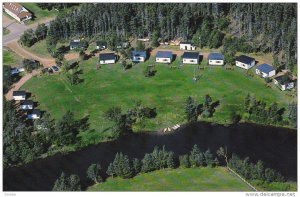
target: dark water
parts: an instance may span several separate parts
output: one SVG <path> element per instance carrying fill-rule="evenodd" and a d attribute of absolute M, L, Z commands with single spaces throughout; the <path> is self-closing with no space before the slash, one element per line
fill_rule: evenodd
<path fill-rule="evenodd" d="M 151 152 L 155 146 L 161 146 L 165 145 L 166 149 L 174 151 L 177 155 L 189 152 L 194 144 L 198 144 L 199 148 L 203 151 L 209 148 L 214 154 L 220 146 L 227 146 L 229 153 L 233 152 L 242 157 L 249 156 L 252 161 L 262 160 L 266 166 L 277 170 L 290 180 L 296 180 L 297 174 L 297 136 L 296 131 L 282 128 L 264 127 L 252 124 L 241 124 L 230 127 L 226 127 L 218 125 L 211 125 L 207 123 L 196 123 L 198 124 L 186 126 L 172 133 L 166 134 L 130 134 L 122 137 L 115 141 L 103 143 L 85 148 L 79 151 L 65 155 L 58 154 L 54 156 L 44 159 L 35 161 L 27 165 L 20 167 L 16 167 L 5 170 L 3 175 L 4 179 L 4 191 L 44 191 L 51 190 L 55 181 L 63 171 L 67 174 L 78 174 L 84 186 L 88 186 L 86 175 L 86 171 L 89 165 L 93 163 L 100 163 L 105 170 L 114 157 L 117 152 L 122 152 L 130 157 L 142 158 L 146 152 Z"/>

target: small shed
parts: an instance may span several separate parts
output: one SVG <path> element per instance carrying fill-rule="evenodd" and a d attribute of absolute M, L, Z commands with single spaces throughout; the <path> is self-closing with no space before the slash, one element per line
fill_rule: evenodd
<path fill-rule="evenodd" d="M 182 63 L 185 64 L 199 64 L 199 52 L 184 52 L 182 56 Z"/>
<path fill-rule="evenodd" d="M 224 65 L 224 55 L 220 53 L 210 53 L 208 56 L 208 64 L 211 65 L 222 65 L 220 66 Z"/>
<path fill-rule="evenodd" d="M 183 50 L 195 50 L 196 48 L 194 45 L 193 46 L 191 42 L 180 42 L 180 49 Z"/>
<path fill-rule="evenodd" d="M 24 91 L 13 91 L 13 96 L 14 100 L 18 101 L 25 100 L 26 100 L 26 92 Z"/>
<path fill-rule="evenodd" d="M 131 58 L 132 62 L 144 62 L 146 60 L 147 56 L 147 55 L 146 51 L 132 51 L 131 54 Z"/>
<path fill-rule="evenodd" d="M 25 101 L 21 101 L 20 104 L 20 109 L 25 110 L 29 110 L 33 109 L 34 105 L 34 102 L 31 100 L 23 100 Z"/>
<path fill-rule="evenodd" d="M 156 62 L 159 63 L 171 63 L 173 59 L 173 55 L 171 51 L 157 51 L 156 56 Z"/>
<path fill-rule="evenodd" d="M 101 50 L 108 48 L 107 47 L 107 42 L 105 41 L 97 41 L 96 44 L 96 49 Z"/>
<path fill-rule="evenodd" d="M 236 60 L 236 66 L 237 66 L 244 69 L 248 69 L 252 68 L 255 64 L 255 59 L 251 57 L 249 57 L 245 55 L 243 55 L 239 56 Z"/>
<path fill-rule="evenodd" d="M 256 74 L 260 75 L 261 77 L 266 78 L 274 76 L 276 73 L 276 72 L 275 68 L 267 64 L 262 64 L 256 67 Z"/>
<path fill-rule="evenodd" d="M 99 54 L 99 63 L 102 64 L 114 64 L 116 61 L 116 57 L 115 53 L 103 53 Z"/>
<path fill-rule="evenodd" d="M 82 42 L 81 44 L 80 40 L 74 40 L 70 42 L 70 50 L 77 49 L 82 49 L 83 47 Z"/>

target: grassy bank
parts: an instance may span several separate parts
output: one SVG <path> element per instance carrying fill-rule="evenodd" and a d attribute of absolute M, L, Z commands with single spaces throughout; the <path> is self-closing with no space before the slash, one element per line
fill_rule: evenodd
<path fill-rule="evenodd" d="M 109 178 L 106 182 L 94 185 L 88 188 L 88 191 L 251 191 L 251 188 L 234 175 L 221 166 L 216 168 L 197 168 L 185 169 L 165 170 L 161 170 L 139 175 L 133 178 L 128 180 L 119 178 Z"/>
<path fill-rule="evenodd" d="M 184 111 L 184 103 L 187 97 L 191 96 L 200 102 L 203 102 L 204 97 L 207 93 L 212 97 L 214 101 L 219 100 L 221 104 L 217 108 L 213 118 L 206 120 L 223 124 L 227 124 L 231 110 L 241 111 L 245 96 L 249 93 L 253 94 L 259 99 L 266 101 L 267 103 L 278 102 L 280 106 L 286 107 L 292 99 L 275 87 L 267 88 L 263 80 L 257 77 L 248 77 L 243 70 L 237 69 L 231 71 L 225 70 L 221 67 L 215 68 L 208 68 L 199 72 L 200 80 L 195 83 L 192 79 L 194 74 L 195 66 L 191 65 L 185 65 L 179 69 L 171 69 L 169 65 L 155 64 L 151 59 L 145 63 L 135 65 L 131 69 L 124 71 L 120 64 L 102 66 L 100 70 L 96 70 L 96 66 L 98 58 L 93 58 L 80 64 L 84 72 L 80 77 L 84 80 L 83 83 L 73 86 L 70 85 L 63 74 L 50 75 L 46 75 L 39 77 L 34 77 L 25 84 L 21 89 L 29 91 L 34 95 L 33 99 L 39 102 L 39 108 L 48 112 L 56 119 L 60 119 L 67 110 L 72 110 L 79 119 L 86 115 L 90 115 L 90 127 L 95 130 L 91 132 L 80 133 L 84 141 L 91 139 L 96 142 L 101 141 L 104 135 L 110 135 L 106 130 L 111 125 L 102 116 L 104 111 L 113 106 L 119 106 L 126 110 L 134 106 L 134 100 L 141 100 L 144 105 L 151 107 L 155 107 L 157 111 L 157 116 L 153 119 L 146 120 L 135 130 L 156 130 L 176 124 L 185 122 Z M 157 71 L 156 75 L 151 78 L 144 77 L 143 71 L 148 64 L 154 64 Z M 179 60 L 176 60 L 172 65 L 179 65 Z"/>

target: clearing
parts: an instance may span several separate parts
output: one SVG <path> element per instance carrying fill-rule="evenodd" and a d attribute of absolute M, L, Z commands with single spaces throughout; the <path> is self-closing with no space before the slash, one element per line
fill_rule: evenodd
<path fill-rule="evenodd" d="M 105 65 L 96 71 L 96 65 L 99 59 L 95 57 L 83 62 L 79 64 L 84 73 L 79 76 L 85 81 L 77 85 L 70 85 L 64 74 L 46 75 L 34 77 L 22 86 L 21 89 L 31 92 L 34 96 L 34 100 L 39 102 L 40 109 L 44 110 L 50 113 L 54 119 L 59 119 L 68 110 L 72 110 L 77 118 L 81 118 L 86 115 L 90 115 L 90 128 L 95 130 L 92 132 L 85 132 L 80 134 L 83 141 L 88 141 L 99 142 L 103 140 L 103 135 L 110 133 L 106 130 L 111 124 L 103 118 L 103 112 L 113 106 L 120 106 L 124 111 L 134 106 L 134 100 L 141 100 L 143 105 L 154 108 L 156 108 L 157 114 L 156 118 L 143 121 L 141 125 L 135 125 L 135 131 L 144 130 L 151 131 L 160 129 L 185 122 L 184 109 L 184 104 L 187 97 L 191 96 L 199 102 L 203 103 L 205 94 L 209 94 L 213 99 L 213 101 L 219 100 L 221 104 L 217 108 L 213 118 L 207 120 L 225 124 L 228 123 L 231 110 L 242 111 L 245 96 L 249 93 L 269 103 L 274 102 L 278 102 L 280 106 L 285 107 L 294 99 L 288 96 L 286 92 L 281 92 L 278 88 L 273 86 L 270 88 L 266 87 L 264 80 L 256 76 L 252 77 L 245 74 L 245 71 L 237 68 L 233 70 L 226 70 L 222 67 L 208 68 L 199 71 L 200 79 L 196 83 L 192 80 L 196 66 L 192 65 L 185 65 L 179 69 L 175 68 L 171 69 L 169 65 L 154 63 L 153 56 L 147 62 L 134 65 L 131 69 L 124 71 L 120 63 L 112 65 Z M 148 65 L 154 65 L 157 72 L 155 76 L 151 78 L 144 77 L 143 72 Z M 173 65 L 180 65 L 180 58 L 171 64 Z M 207 64 L 206 59 L 201 64 Z"/>
<path fill-rule="evenodd" d="M 222 167 L 212 168 L 206 167 L 208 168 L 196 168 L 182 169 L 168 170 L 170 169 L 156 171 L 149 173 L 139 175 L 130 179 L 112 178 L 108 178 L 105 183 L 96 184 L 88 188 L 88 191 L 252 191 L 252 189 L 237 177 Z"/>

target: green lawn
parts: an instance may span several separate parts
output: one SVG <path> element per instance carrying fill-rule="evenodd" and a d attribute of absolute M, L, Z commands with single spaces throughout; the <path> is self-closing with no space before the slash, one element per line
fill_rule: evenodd
<path fill-rule="evenodd" d="M 238 111 L 240 110 L 246 95 L 250 93 L 270 103 L 276 101 L 282 106 L 286 106 L 290 102 L 291 98 L 286 96 L 285 93 L 276 88 L 267 88 L 263 80 L 257 77 L 248 77 L 243 70 L 237 69 L 231 71 L 225 70 L 221 67 L 215 68 L 210 68 L 200 71 L 200 80 L 196 83 L 192 80 L 195 66 L 191 65 L 185 65 L 180 69 L 171 69 L 168 65 L 160 64 L 156 64 L 157 74 L 151 78 L 146 78 L 143 74 L 144 68 L 149 64 L 154 64 L 152 59 L 142 64 L 138 64 L 126 71 L 123 70 L 120 64 L 102 66 L 99 70 L 94 69 L 98 59 L 95 57 L 82 63 L 83 73 L 81 76 L 85 81 L 79 85 L 71 86 L 66 79 L 63 74 L 49 75 L 45 75 L 41 77 L 34 77 L 21 88 L 30 92 L 34 95 L 34 99 L 39 102 L 40 108 L 49 112 L 55 119 L 60 118 L 68 110 L 72 110 L 79 119 L 86 115 L 90 115 L 90 120 L 92 132 L 80 133 L 84 141 L 94 140 L 95 142 L 103 140 L 102 138 L 110 124 L 102 116 L 104 111 L 113 106 L 120 106 L 124 110 L 131 108 L 134 100 L 141 100 L 144 105 L 157 108 L 157 118 L 144 121 L 144 129 L 141 125 L 135 130 L 156 130 L 179 123 L 185 123 L 184 112 L 184 103 L 187 97 L 191 96 L 202 103 L 206 94 L 211 95 L 214 101 L 219 100 L 221 104 L 217 108 L 213 118 L 206 120 L 221 123 L 228 123 L 230 111 L 234 109 Z M 179 60 L 176 60 L 173 65 L 179 64 Z"/>
<path fill-rule="evenodd" d="M 222 167 L 212 168 L 194 168 L 186 169 L 164 170 L 156 171 L 149 173 L 139 175 L 133 178 L 128 180 L 119 178 L 109 178 L 106 182 L 94 185 L 88 188 L 88 191 L 252 191 L 250 187 L 243 182 L 237 177 Z"/>
<path fill-rule="evenodd" d="M 27 47 L 23 45 L 21 46 L 28 51 L 29 51 L 40 57 L 42 57 L 46 58 L 51 57 L 51 56 L 47 49 L 46 40 L 42 40 L 38 42 L 37 42 L 32 46 L 31 47 Z"/>
<path fill-rule="evenodd" d="M 8 49 L 5 49 L 4 47 L 3 54 L 3 64 L 13 66 L 18 66 L 18 63 L 19 65 L 22 61 L 22 58 L 17 55 L 13 52 Z"/>

